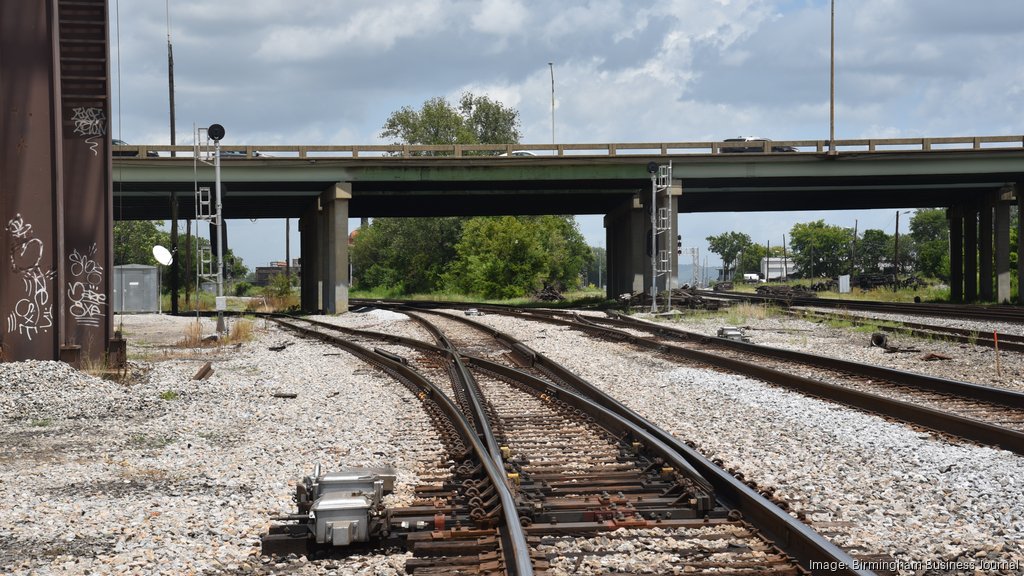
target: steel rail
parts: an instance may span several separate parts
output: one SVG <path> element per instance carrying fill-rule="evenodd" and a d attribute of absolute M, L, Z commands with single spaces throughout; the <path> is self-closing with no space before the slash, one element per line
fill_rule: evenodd
<path fill-rule="evenodd" d="M 408 382 L 421 389 L 439 406 L 480 460 L 483 468 L 499 497 L 507 537 L 512 548 L 506 556 L 510 562 L 506 562 L 505 569 L 510 576 L 533 576 L 533 568 L 530 550 L 523 531 L 514 496 L 507 483 L 504 469 L 499 469 L 469 422 L 453 401 L 427 379 L 412 368 L 387 356 L 370 350 L 341 338 L 285 320 L 283 315 L 269 315 L 271 319 L 284 327 L 345 349 L 357 357 L 381 368 L 398 380 Z"/>
<path fill-rule="evenodd" d="M 349 328 L 311 320 L 303 320 L 325 328 L 342 332 L 356 337 L 379 338 L 442 355 L 446 352 L 444 348 L 414 339 L 385 333 Z M 576 378 L 568 370 L 510 337 L 498 332 L 496 337 L 525 359 L 551 373 L 555 373 L 557 378 L 564 381 Z M 682 444 L 678 440 L 626 407 L 619 405 L 619 412 L 635 425 L 641 426 L 664 442 L 671 445 Z M 685 462 L 679 462 L 680 472 L 691 479 L 695 484 L 711 493 L 714 486 L 694 468 Z M 593 396 L 602 398 L 603 405 L 617 405 L 616 401 L 599 389 L 594 388 L 591 392 Z M 477 325 L 473 327 L 492 333 L 493 329 L 483 325 Z M 669 453 L 660 453 L 655 444 L 654 451 L 660 456 L 670 459 Z M 390 309 L 403 309 L 400 304 L 381 306 Z M 464 358 L 473 358 L 475 357 L 459 355 Z"/>
<path fill-rule="evenodd" d="M 989 333 L 964 328 L 948 327 L 914 322 L 900 321 L 893 321 L 898 322 L 898 326 L 880 325 L 876 326 L 877 331 L 909 335 L 924 338 L 935 338 L 993 348 L 997 348 L 996 337 Z M 805 317 L 817 319 L 836 319 L 850 322 L 856 325 L 873 325 L 872 317 L 804 309 L 791 309 L 784 311 L 793 317 Z M 998 348 L 1007 351 L 1024 351 L 1024 337 L 1014 334 L 1003 333 L 998 335 Z"/>
<path fill-rule="evenodd" d="M 591 402 L 646 429 L 654 438 L 678 451 L 685 459 L 689 468 L 711 485 L 715 498 L 738 510 L 782 549 L 814 574 L 856 574 L 866 576 L 874 572 L 853 568 L 858 565 L 853 558 L 802 522 L 794 518 L 751 488 L 720 468 L 700 453 L 606 394 L 597 387 L 505 333 L 469 319 L 436 311 L 430 311 L 464 323 L 492 336 L 535 363 L 556 373 L 560 379 L 564 378 L 568 384 L 582 393 L 577 394 L 553 384 L 553 389 L 559 390 L 561 400 L 576 398 L 581 402 Z M 811 566 L 839 567 L 838 570 L 811 570 Z"/>
<path fill-rule="evenodd" d="M 1000 305 L 989 306 L 973 305 L 910 303 L 905 304 L 875 301 L 841 300 L 828 298 L 808 298 L 769 296 L 735 292 L 718 292 L 703 290 L 694 291 L 703 297 L 780 304 L 787 307 L 796 306 L 803 306 L 871 311 L 887 313 L 954 318 L 987 321 L 1020 322 L 1024 321 L 1024 308 Z"/>
<path fill-rule="evenodd" d="M 446 358 L 454 369 L 454 376 L 469 402 L 478 435 L 483 439 L 496 466 L 505 471 L 505 465 L 500 448 L 493 432 L 494 427 L 484 407 L 484 402 L 475 379 L 464 364 L 456 347 L 439 328 L 420 316 L 405 311 L 407 315 L 430 332 L 443 350 Z"/>
<path fill-rule="evenodd" d="M 613 313 L 610 319 L 588 319 L 595 322 L 614 321 L 625 327 L 654 331 L 662 335 L 693 341 L 713 342 L 724 347 L 846 372 L 870 378 L 879 378 L 934 392 L 951 395 L 970 400 L 978 400 L 1016 409 L 1024 409 L 1024 393 L 1012 390 L 953 380 L 858 362 L 745 342 L 690 332 Z"/>
<path fill-rule="evenodd" d="M 659 352 L 720 368 L 857 408 L 985 444 L 1024 454 L 1024 433 L 949 413 L 792 374 L 757 364 L 678 346 L 648 338 L 637 337 L 626 332 L 592 324 L 583 324 L 570 320 L 542 315 L 523 315 L 580 330 L 602 332 L 608 336 Z M 1004 398 L 1016 403 L 1020 401 L 1020 393 L 964 383 L 915 375 L 919 381 L 932 381 L 937 386 L 952 384 L 973 388 L 994 398 Z M 752 349 L 759 348 L 769 351 L 776 349 L 709 336 L 701 336 L 703 340 L 727 347 Z M 865 371 L 876 370 L 880 373 L 910 374 L 861 364 Z M 790 351 L 779 351 L 780 356 L 798 357 L 801 353 Z M 510 311 L 495 309 L 499 314 L 516 315 Z"/>

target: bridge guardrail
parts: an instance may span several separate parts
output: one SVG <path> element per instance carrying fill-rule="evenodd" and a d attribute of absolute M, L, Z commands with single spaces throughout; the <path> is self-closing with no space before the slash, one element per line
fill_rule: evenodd
<path fill-rule="evenodd" d="M 708 154 L 721 155 L 723 147 L 735 147 L 737 142 L 698 141 L 692 142 L 577 143 L 555 144 L 535 144 L 369 145 L 221 145 L 223 152 L 244 153 L 244 158 L 279 159 L 331 158 L 335 159 L 384 158 L 430 158 L 495 157 L 500 154 L 507 154 L 506 160 L 514 161 L 524 159 L 511 153 L 519 151 L 531 152 L 538 157 L 590 156 Z M 925 151 L 945 150 L 962 151 L 1024 148 L 1024 134 L 1023 135 L 981 136 L 914 138 L 855 139 L 835 140 L 832 149 L 837 154 L 858 152 Z M 138 152 L 133 156 L 116 156 L 118 161 L 139 161 L 170 160 L 172 151 L 180 158 L 193 158 L 193 146 L 147 145 L 113 145 L 114 152 Z M 830 152 L 829 140 L 777 140 L 761 142 L 765 155 L 819 154 Z M 798 152 L 772 152 L 771 147 L 790 146 L 798 148 Z M 161 153 L 159 158 L 146 156 L 149 151 Z M 229 161 L 243 158 L 239 156 L 221 157 Z M 743 146 L 750 147 L 753 143 L 747 142 Z"/>

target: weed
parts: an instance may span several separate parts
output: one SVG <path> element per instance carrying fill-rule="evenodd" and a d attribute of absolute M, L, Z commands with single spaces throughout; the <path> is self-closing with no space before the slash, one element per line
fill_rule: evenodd
<path fill-rule="evenodd" d="M 224 343 L 236 343 L 249 341 L 253 338 L 254 330 L 254 324 L 253 320 L 246 318 L 241 318 L 233 322 L 227 339 Z"/>
<path fill-rule="evenodd" d="M 179 341 L 178 346 L 183 347 L 198 347 L 201 343 L 203 330 L 202 325 L 198 319 L 194 322 L 188 323 L 185 328 L 185 332 L 183 340 Z"/>
<path fill-rule="evenodd" d="M 967 338 L 968 342 L 971 346 L 975 346 L 976 345 L 979 334 L 977 331 L 972 331 L 968 336 Z"/>
<path fill-rule="evenodd" d="M 178 392 L 171 390 L 166 390 L 161 392 L 159 396 L 160 399 L 168 401 L 173 401 L 179 399 L 180 396 Z"/>
<path fill-rule="evenodd" d="M 169 436 L 150 436 L 143 434 L 136 434 L 130 437 L 130 443 L 134 448 L 151 449 L 156 449 L 165 447 L 174 442 L 174 438 Z"/>
<path fill-rule="evenodd" d="M 49 427 L 52 423 L 52 419 L 46 418 L 41 419 L 34 419 L 30 421 L 30 426 L 35 427 Z"/>

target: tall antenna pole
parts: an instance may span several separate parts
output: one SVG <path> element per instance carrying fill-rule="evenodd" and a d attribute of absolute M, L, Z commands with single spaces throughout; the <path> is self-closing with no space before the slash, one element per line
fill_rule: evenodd
<path fill-rule="evenodd" d="M 835 146 L 834 142 L 835 138 L 835 0 L 831 0 L 831 24 L 830 47 L 830 127 L 829 154 L 835 153 Z"/>
<path fill-rule="evenodd" d="M 165 4 L 166 8 L 167 36 L 168 68 L 169 103 L 170 143 L 172 146 L 176 145 L 175 122 L 175 100 L 174 79 L 173 52 L 171 40 L 171 24 L 169 6 L 170 0 L 166 0 Z M 176 152 L 172 150 L 170 154 L 172 157 L 176 156 Z"/>
<path fill-rule="evenodd" d="M 553 67 L 553 62 L 549 62 L 549 66 L 551 79 L 551 120 L 552 140 L 552 144 L 555 145 L 555 122 L 554 118 L 555 110 L 555 91 Z"/>

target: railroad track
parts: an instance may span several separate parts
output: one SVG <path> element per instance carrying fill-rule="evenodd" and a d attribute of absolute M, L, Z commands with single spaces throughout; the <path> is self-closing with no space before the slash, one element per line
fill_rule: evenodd
<path fill-rule="evenodd" d="M 276 318 L 286 328 L 341 346 L 395 377 L 415 391 L 441 434 L 453 462 L 451 476 L 417 488 L 418 501 L 409 507 L 389 509 L 378 525 L 382 543 L 406 547 L 415 555 L 406 565 L 411 574 L 491 574 L 658 573 L 775 574 L 836 573 L 830 568 L 846 566 L 837 573 L 869 574 L 853 568 L 855 560 L 749 486 L 573 374 L 514 339 L 457 315 L 409 313 L 434 342 L 293 319 Z M 298 544 L 303 531 L 290 523 L 277 526 L 264 540 L 265 552 L 285 552 Z M 471 338 L 454 327 L 455 321 L 485 333 Z M 281 520 L 302 521 L 302 494 L 297 494 L 301 513 Z M 444 375 L 446 383 L 431 382 Z"/>
<path fill-rule="evenodd" d="M 704 290 L 695 291 L 705 298 L 729 301 L 745 301 L 777 304 L 784 307 L 801 306 L 855 310 L 921 316 L 933 316 L 947 318 L 957 318 L 982 321 L 1017 323 L 1024 322 L 1024 307 L 1004 305 L 967 305 L 932 303 L 900 303 L 873 301 L 843 300 L 824 298 L 799 298 L 764 296 L 756 294 L 737 292 L 719 292 Z"/>
<path fill-rule="evenodd" d="M 827 312 L 801 307 L 793 307 L 784 311 L 789 315 L 815 321 L 836 321 L 847 322 L 857 325 L 872 325 L 880 332 L 904 334 L 927 339 L 939 339 L 971 344 L 1008 351 L 1024 352 L 1024 335 L 1006 333 L 998 334 L 991 332 L 917 322 L 884 320 L 845 312 Z"/>
<path fill-rule="evenodd" d="M 502 308 L 483 308 L 490 313 L 503 314 L 567 326 L 599 337 L 627 343 L 690 362 L 696 362 L 739 373 L 802 392 L 928 428 L 946 434 L 1024 454 L 1024 393 L 933 377 L 801 352 L 773 348 L 725 338 L 712 337 L 635 319 L 615 313 L 611 317 L 583 316 L 575 313 L 546 310 L 519 311 Z"/>

